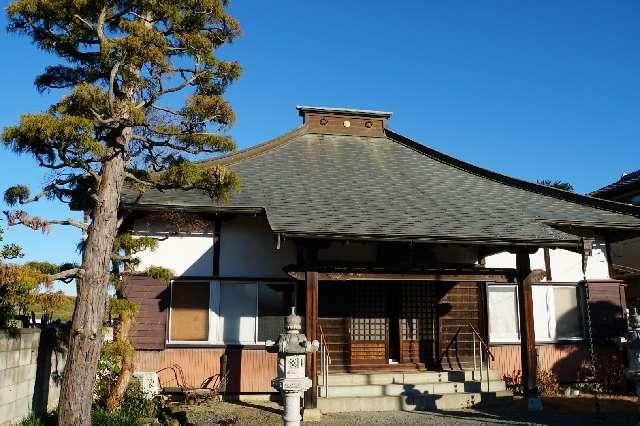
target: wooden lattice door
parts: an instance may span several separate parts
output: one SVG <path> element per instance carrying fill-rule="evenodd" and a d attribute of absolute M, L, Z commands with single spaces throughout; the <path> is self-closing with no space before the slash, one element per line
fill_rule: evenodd
<path fill-rule="evenodd" d="M 424 363 L 428 365 L 434 365 L 438 327 L 437 324 L 437 314 L 438 292 L 436 283 L 420 282 L 403 282 L 400 288 L 399 324 L 400 332 L 400 363 Z"/>
<path fill-rule="evenodd" d="M 385 295 L 384 283 L 370 281 L 366 282 L 353 283 L 352 288 L 352 315 L 350 329 L 350 364 L 373 364 L 386 363 L 388 358 L 388 335 L 389 323 Z"/>

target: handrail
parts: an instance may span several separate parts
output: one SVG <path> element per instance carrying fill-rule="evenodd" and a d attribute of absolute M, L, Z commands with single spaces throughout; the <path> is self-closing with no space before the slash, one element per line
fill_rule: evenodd
<path fill-rule="evenodd" d="M 476 330 L 470 322 L 467 322 L 467 324 L 471 329 L 474 334 L 478 337 L 480 343 L 491 357 L 491 360 L 495 360 L 495 358 L 489 347 L 483 339 L 479 332 Z"/>
<path fill-rule="evenodd" d="M 322 346 L 327 347 L 327 352 L 326 350 L 328 361 L 328 363 L 331 364 L 331 358 L 329 350 L 328 352 L 327 342 L 321 325 L 319 325 L 320 334 L 321 340 L 321 342 L 320 342 Z"/>
<path fill-rule="evenodd" d="M 442 352 L 439 359 L 439 362 L 443 361 L 442 360 L 448 352 L 453 343 L 457 338 L 457 337 L 459 334 L 462 327 L 458 327 L 457 331 L 456 332 L 449 342 L 445 349 Z"/>
<path fill-rule="evenodd" d="M 320 333 L 320 354 L 322 369 L 322 374 L 325 397 L 328 397 L 328 370 L 331 363 L 331 357 L 328 348 L 325 336 L 321 325 L 319 323 L 318 325 Z M 317 388 L 316 392 L 320 393 Z"/>

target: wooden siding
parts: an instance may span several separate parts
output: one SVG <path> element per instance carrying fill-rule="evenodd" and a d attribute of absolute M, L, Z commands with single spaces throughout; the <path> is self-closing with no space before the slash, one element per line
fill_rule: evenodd
<path fill-rule="evenodd" d="M 443 294 L 438 307 L 439 311 L 439 345 L 441 366 L 446 369 L 470 368 L 473 364 L 473 333 L 470 327 L 469 323 L 484 336 L 482 298 L 481 283 L 460 282 L 455 284 L 447 283 L 441 284 L 451 287 L 443 290 Z"/>
<path fill-rule="evenodd" d="M 590 365 L 590 359 L 587 345 L 583 343 L 573 344 L 536 344 L 536 349 L 538 365 L 538 370 L 553 372 L 561 383 L 567 383 L 585 380 L 588 376 L 587 369 Z M 500 378 L 507 377 L 518 377 L 521 370 L 520 355 L 520 345 L 492 345 L 491 350 L 495 357 L 490 367 L 496 370 Z M 622 368 L 624 360 L 623 352 L 612 347 L 597 347 L 596 352 L 598 358 L 605 360 L 604 365 L 608 365 L 617 370 Z"/>
<path fill-rule="evenodd" d="M 264 349 L 216 348 L 168 348 L 161 351 L 138 351 L 134 362 L 136 371 L 159 371 L 160 384 L 163 388 L 177 386 L 175 371 L 172 367 L 176 365 L 180 367 L 184 374 L 185 385 L 192 387 L 198 387 L 210 377 L 221 372 L 221 357 L 226 351 L 228 359 L 229 382 L 227 388 L 227 392 L 275 392 L 270 383 L 277 374 L 277 354 L 267 353 Z"/>
<path fill-rule="evenodd" d="M 165 281 L 151 278 L 144 276 L 124 275 L 122 279 L 123 292 L 127 299 L 137 304 L 139 308 L 134 324 L 129 335 L 131 341 L 137 349 L 152 350 L 163 349 L 165 345 L 166 327 L 170 297 L 170 289 Z"/>

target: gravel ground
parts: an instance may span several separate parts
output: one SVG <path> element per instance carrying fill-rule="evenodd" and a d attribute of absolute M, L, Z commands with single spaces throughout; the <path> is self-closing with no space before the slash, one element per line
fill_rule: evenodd
<path fill-rule="evenodd" d="M 371 412 L 328 414 L 323 416 L 321 422 L 303 422 L 304 425 L 324 426 L 351 425 L 372 425 L 376 426 L 399 425 L 449 425 L 453 426 L 472 425 L 559 425 L 563 426 L 578 425 L 582 426 L 595 425 L 617 426 L 622 425 L 638 425 L 638 417 L 633 406 L 621 410 L 617 408 L 604 413 L 600 418 L 596 418 L 590 404 L 583 404 L 576 409 L 552 406 L 539 413 L 528 414 L 523 410 L 520 402 L 514 402 L 513 405 L 476 410 L 463 410 L 452 412 Z M 275 402 L 209 402 L 199 405 L 182 406 L 174 408 L 181 424 L 198 426 L 213 425 L 281 425 L 281 407 Z"/>

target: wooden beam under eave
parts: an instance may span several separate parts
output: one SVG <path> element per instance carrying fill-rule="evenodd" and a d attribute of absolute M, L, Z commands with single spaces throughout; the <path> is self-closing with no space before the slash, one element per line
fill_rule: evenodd
<path fill-rule="evenodd" d="M 537 361 L 535 345 L 535 330 L 534 325 L 531 270 L 529 253 L 526 251 L 518 251 L 516 254 L 517 282 L 519 303 L 520 325 L 520 339 L 523 393 L 529 402 L 529 409 L 532 410 L 531 401 L 539 398 L 536 380 L 537 376 Z"/>
<path fill-rule="evenodd" d="M 305 333 L 309 341 L 317 340 L 318 310 L 318 280 L 319 282 L 318 272 L 305 272 L 305 291 L 306 295 L 305 302 Z M 317 408 L 317 353 L 313 353 L 308 353 L 306 357 L 306 375 L 312 380 L 312 385 L 310 389 L 306 391 L 304 408 L 314 409 Z"/>
<path fill-rule="evenodd" d="M 512 282 L 506 275 L 502 274 L 409 274 L 377 273 L 361 273 L 357 272 L 349 273 L 345 272 L 327 273 L 316 273 L 319 281 L 351 281 L 374 280 L 397 281 L 439 281 L 462 282 L 488 282 L 503 283 Z M 291 271 L 287 273 L 293 278 L 301 281 L 306 279 L 307 272 Z"/>

